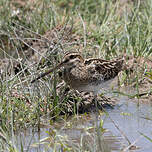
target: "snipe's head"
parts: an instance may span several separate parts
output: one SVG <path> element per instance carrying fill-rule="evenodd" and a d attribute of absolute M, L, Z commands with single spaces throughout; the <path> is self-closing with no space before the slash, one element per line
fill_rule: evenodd
<path fill-rule="evenodd" d="M 63 63 L 61 63 L 64 68 L 69 68 L 77 66 L 79 64 L 83 63 L 84 61 L 84 60 L 80 54 L 76 52 L 72 52 L 74 53 L 69 53 L 64 56 L 62 62 Z"/>
<path fill-rule="evenodd" d="M 35 79 L 30 82 L 32 83 L 41 78 L 45 76 L 51 72 L 53 72 L 53 71 L 58 69 L 62 67 L 66 68 L 67 69 L 72 68 L 82 63 L 84 63 L 84 60 L 80 54 L 76 52 L 72 52 L 74 53 L 69 53 L 64 56 L 62 62 L 58 64 L 58 65 L 44 73 L 43 73 Z"/>

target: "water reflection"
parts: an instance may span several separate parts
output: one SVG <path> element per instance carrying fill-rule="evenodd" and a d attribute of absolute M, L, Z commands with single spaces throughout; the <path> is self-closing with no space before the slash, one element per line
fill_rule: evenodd
<path fill-rule="evenodd" d="M 75 149 L 79 149 L 82 146 L 86 145 L 86 149 L 92 148 L 94 150 L 93 144 L 95 144 L 95 128 L 94 130 L 95 122 L 95 116 L 93 113 L 85 116 L 79 116 L 75 118 L 71 118 L 67 123 L 63 122 L 56 123 L 48 128 L 41 128 L 40 134 L 34 131 L 33 133 L 31 128 L 28 131 L 20 133 L 17 138 L 18 145 L 19 149 L 22 141 L 23 146 L 31 152 L 36 151 L 53 151 L 53 144 L 50 139 L 48 133 L 55 129 L 56 130 L 55 134 L 56 138 L 56 141 L 60 141 L 60 143 L 67 144 L 68 148 L 75 147 Z M 152 147 L 152 143 L 145 138 L 146 137 L 141 136 L 140 132 L 152 138 L 152 131 L 151 127 L 152 125 L 152 121 L 146 118 L 151 118 L 152 112 L 152 108 L 150 104 L 137 104 L 137 102 L 133 102 L 126 99 L 122 98 L 120 103 L 112 109 L 107 109 L 107 111 L 111 117 L 117 125 L 123 132 L 127 137 L 131 143 L 137 141 L 135 145 L 141 148 L 135 150 L 135 152 L 151 152 Z M 121 151 L 127 147 L 128 143 L 120 131 L 116 128 L 114 124 L 108 116 L 109 115 L 105 115 L 100 117 L 104 120 L 103 128 L 110 130 L 105 133 L 103 139 L 106 144 L 111 151 L 116 152 Z M 61 146 L 54 147 L 58 151 L 62 151 Z M 51 147 L 50 143 L 52 145 L 52 149 Z M 41 144 L 38 142 L 41 141 Z"/>

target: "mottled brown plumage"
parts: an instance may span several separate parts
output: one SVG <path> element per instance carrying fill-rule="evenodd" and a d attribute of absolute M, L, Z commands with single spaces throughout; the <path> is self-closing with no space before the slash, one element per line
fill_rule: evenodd
<path fill-rule="evenodd" d="M 104 87 L 108 84 L 109 84 L 109 80 L 111 80 L 116 77 L 121 70 L 122 70 L 123 64 L 123 58 L 111 61 L 99 59 L 89 58 L 91 59 L 86 59 L 84 60 L 82 56 L 76 52 L 72 52 L 74 53 L 69 53 L 64 56 L 62 62 L 58 65 L 55 68 L 51 69 L 45 73 L 41 74 L 39 77 L 32 81 L 32 83 L 42 77 L 43 77 L 49 73 L 61 67 L 64 67 L 62 71 L 62 77 L 67 84 L 71 86 L 70 87 L 79 91 L 82 91 L 93 92 L 96 94 L 98 93 L 100 89 Z"/>

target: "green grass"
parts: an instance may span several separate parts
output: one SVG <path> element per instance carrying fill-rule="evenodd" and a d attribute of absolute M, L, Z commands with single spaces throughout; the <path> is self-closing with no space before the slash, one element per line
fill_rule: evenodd
<path fill-rule="evenodd" d="M 38 127 L 41 122 L 41 117 L 48 114 L 53 120 L 58 118 L 62 109 L 59 107 L 59 103 L 65 100 L 56 94 L 56 87 L 59 81 L 58 76 L 54 77 L 53 83 L 43 81 L 32 88 L 30 82 L 37 71 L 37 69 L 45 69 L 51 65 L 60 61 L 63 51 L 77 50 L 81 51 L 84 56 L 94 56 L 109 59 L 114 58 L 125 53 L 137 57 L 141 56 L 145 57 L 149 57 L 152 52 L 151 42 L 152 24 L 152 0 L 142 1 L 135 1 L 125 4 L 127 6 L 122 9 L 123 5 L 118 2 L 120 1 L 115 2 L 108 0 L 99 0 L 95 1 L 89 0 L 80 0 L 76 1 L 72 0 L 53 0 L 55 1 L 46 0 L 42 1 L 38 0 L 34 3 L 21 6 L 20 4 L 7 0 L 0 0 L 0 58 L 10 58 L 8 67 L 2 69 L 4 71 L 0 79 L 0 124 L 1 128 L 0 132 L 9 138 L 0 141 L 4 143 L 10 141 L 9 137 L 13 135 L 11 133 L 19 129 L 24 129 L 31 126 Z M 39 58 L 42 58 L 33 69 L 26 62 L 22 62 L 20 59 L 28 61 L 29 59 L 25 52 L 36 40 L 36 42 L 47 41 L 42 39 L 45 33 L 62 24 L 62 30 L 57 32 L 57 37 L 53 53 L 42 55 L 41 52 Z M 76 39 L 76 44 L 72 41 L 63 41 L 63 34 L 66 33 L 66 27 L 70 27 L 73 26 L 71 36 Z M 13 61 L 21 64 L 20 72 L 16 74 L 12 73 L 13 65 Z M 9 151 L 15 151 L 15 148 L 10 144 L 6 144 Z M 53 41 L 50 39 L 46 46 L 47 50 L 49 50 Z M 138 92 L 138 75 L 134 78 L 137 82 L 136 88 Z M 36 52 L 38 50 L 35 49 L 32 51 Z M 59 53 L 55 53 L 56 49 Z M 62 50 L 61 53 L 57 50 Z M 12 132 L 9 131 L 11 128 Z"/>

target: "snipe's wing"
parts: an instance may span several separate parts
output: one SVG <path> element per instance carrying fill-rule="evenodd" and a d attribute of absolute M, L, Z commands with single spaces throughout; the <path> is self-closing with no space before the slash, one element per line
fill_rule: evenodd
<path fill-rule="evenodd" d="M 120 71 L 122 70 L 123 66 L 124 59 L 123 58 L 119 58 L 115 60 L 109 61 L 110 60 L 96 59 L 90 58 L 92 59 L 86 59 L 84 63 L 87 66 L 85 67 L 92 68 L 92 72 L 96 73 L 97 74 L 102 75 L 104 81 L 105 80 L 109 80 L 117 76 Z"/>

